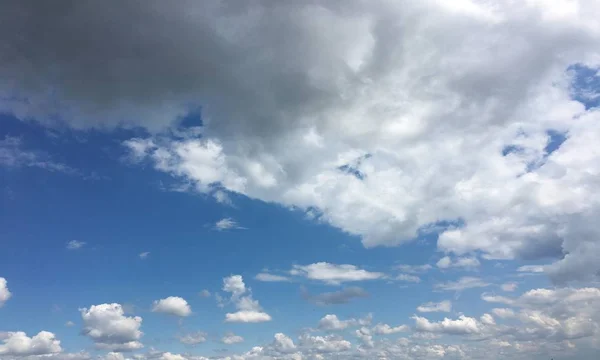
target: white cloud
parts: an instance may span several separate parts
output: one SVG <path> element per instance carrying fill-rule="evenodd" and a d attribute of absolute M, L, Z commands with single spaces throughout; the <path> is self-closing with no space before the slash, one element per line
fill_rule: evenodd
<path fill-rule="evenodd" d="M 312 336 L 305 334 L 300 337 L 300 343 L 304 346 L 320 354 L 329 353 L 335 353 L 345 351 L 350 349 L 352 345 L 350 342 L 340 337 L 335 335 L 319 336 Z"/>
<path fill-rule="evenodd" d="M 435 302 L 428 302 L 421 305 L 417 307 L 417 311 L 420 312 L 426 312 L 424 313 L 433 312 L 450 312 L 452 308 L 452 304 L 449 300 L 445 300 L 437 303 Z"/>
<path fill-rule="evenodd" d="M 230 218 L 223 218 L 215 223 L 215 229 L 220 231 L 232 229 L 245 229 L 245 228 L 239 225 L 234 219 Z"/>
<path fill-rule="evenodd" d="M 161 355 L 160 360 L 188 360 L 183 355 L 170 353 L 171 352 L 166 352 Z"/>
<path fill-rule="evenodd" d="M 417 283 L 420 283 L 421 281 L 421 280 L 418 276 L 414 275 L 402 274 L 398 274 L 395 279 L 401 281 Z"/>
<path fill-rule="evenodd" d="M 252 310 L 241 310 L 234 313 L 227 313 L 225 321 L 228 322 L 254 323 L 264 322 L 271 321 L 271 316 L 265 312 Z"/>
<path fill-rule="evenodd" d="M 479 260 L 475 257 L 460 257 L 453 259 L 447 255 L 439 260 L 436 264 L 437 267 L 441 269 L 457 268 L 470 269 L 472 270 L 478 268 L 480 264 Z"/>
<path fill-rule="evenodd" d="M 260 281 L 267 282 L 289 282 L 290 280 L 289 278 L 284 276 L 267 273 L 260 273 L 255 276 L 255 279 Z"/>
<path fill-rule="evenodd" d="M 7 281 L 4 277 L 0 277 L 0 307 L 1 307 L 11 298 L 12 294 L 9 290 L 7 285 Z"/>
<path fill-rule="evenodd" d="M 543 273 L 544 271 L 544 266 L 540 265 L 524 265 L 526 266 L 522 266 L 517 269 L 518 272 L 533 273 Z"/>
<path fill-rule="evenodd" d="M 355 334 L 360 341 L 363 347 L 369 348 L 373 348 L 374 347 L 374 343 L 369 329 L 365 327 L 360 327 L 362 328 L 355 330 Z"/>
<path fill-rule="evenodd" d="M 516 290 L 518 288 L 518 284 L 513 282 L 508 282 L 510 283 L 505 283 L 501 285 L 501 289 L 504 291 L 508 292 L 512 292 Z"/>
<path fill-rule="evenodd" d="M 462 277 L 456 281 L 451 281 L 444 283 L 435 284 L 435 288 L 442 290 L 451 291 L 461 291 L 467 289 L 473 288 L 486 287 L 491 284 L 485 282 L 481 279 L 476 277 Z"/>
<path fill-rule="evenodd" d="M 328 314 L 323 317 L 319 322 L 318 327 L 323 330 L 342 330 L 347 328 L 351 326 L 356 326 L 358 322 L 354 319 L 342 320 L 338 319 L 337 315 L 333 314 Z"/>
<path fill-rule="evenodd" d="M 199 293 L 200 297 L 207 298 L 211 296 L 211 292 L 209 290 L 205 289 L 204 289 Z"/>
<path fill-rule="evenodd" d="M 100 357 L 99 360 L 128 360 L 122 353 L 114 352 L 110 352 L 105 355 Z"/>
<path fill-rule="evenodd" d="M 431 265 L 427 264 L 417 265 L 412 265 L 402 264 L 400 265 L 396 265 L 394 268 L 399 270 L 405 273 L 423 273 L 428 271 L 432 269 L 433 268 Z"/>
<path fill-rule="evenodd" d="M 85 244 L 86 246 L 86 242 L 79 241 L 75 240 L 72 240 L 67 243 L 66 248 L 70 250 L 76 250 L 82 248 Z"/>
<path fill-rule="evenodd" d="M 369 296 L 367 292 L 363 289 L 359 287 L 347 287 L 340 290 L 339 291 L 327 292 L 314 295 L 310 294 L 303 286 L 302 289 L 302 296 L 307 300 L 318 305 L 323 306 L 339 304 L 344 304 L 349 303 L 352 299 L 357 298 L 363 298 Z"/>
<path fill-rule="evenodd" d="M 400 332 L 405 332 L 411 330 L 409 329 L 411 328 L 406 325 L 400 325 L 395 327 L 391 327 L 390 325 L 382 323 L 379 323 L 373 327 L 372 331 L 376 334 L 385 335 L 392 334 Z"/>
<path fill-rule="evenodd" d="M 144 347 L 139 341 L 143 334 L 140 330 L 142 318 L 138 316 L 130 317 L 125 316 L 123 308 L 119 303 L 92 305 L 89 309 L 85 308 L 80 309 L 84 325 L 82 333 L 92 339 L 98 348 L 109 350 L 117 352 L 135 350 Z"/>
<path fill-rule="evenodd" d="M 65 324 L 65 326 L 70 327 L 71 327 L 75 326 L 75 323 L 71 321 L 67 321 Z"/>
<path fill-rule="evenodd" d="M 274 336 L 274 340 L 273 347 L 278 351 L 282 353 L 290 353 L 295 351 L 296 350 L 296 346 L 292 340 L 292 339 L 282 333 L 276 333 Z"/>
<path fill-rule="evenodd" d="M 203 332 L 196 332 L 192 333 L 189 333 L 179 337 L 179 341 L 184 344 L 189 345 L 196 345 L 205 342 L 207 334 Z"/>
<path fill-rule="evenodd" d="M 180 297 L 170 296 L 166 298 L 154 301 L 152 312 L 159 312 L 181 317 L 186 317 L 192 314 L 191 308 L 185 299 Z"/>
<path fill-rule="evenodd" d="M 482 330 L 477 320 L 473 318 L 462 315 L 456 320 L 452 320 L 447 318 L 439 322 L 431 322 L 426 318 L 417 316 L 413 316 L 415 323 L 415 329 L 419 331 L 428 332 L 447 333 L 445 334 L 458 335 L 473 334 L 480 333 Z"/>
<path fill-rule="evenodd" d="M 29 337 L 23 332 L 9 332 L 0 338 L 2 342 L 0 345 L 0 355 L 13 356 L 44 355 L 63 352 L 58 339 L 57 341 L 55 334 L 47 331 L 41 331 L 36 335 Z"/>
<path fill-rule="evenodd" d="M 343 282 L 347 282 L 373 280 L 383 278 L 385 275 L 379 272 L 371 272 L 357 267 L 353 265 L 345 264 L 338 265 L 325 262 L 320 262 L 307 265 L 294 265 L 290 273 L 295 276 L 303 276 L 309 279 L 322 281 L 329 284 L 337 285 Z"/>
<path fill-rule="evenodd" d="M 244 338 L 238 335 L 236 335 L 233 333 L 227 333 L 221 338 L 221 342 L 228 345 L 233 344 L 240 343 L 244 341 Z"/>
<path fill-rule="evenodd" d="M 252 295 L 249 289 L 247 289 L 241 275 L 233 275 L 223 279 L 223 290 L 232 294 L 230 301 L 234 303 L 238 311 L 234 313 L 227 313 L 225 320 L 227 322 L 233 322 L 254 323 L 271 321 L 271 316 L 263 311 L 258 301 L 253 299 Z M 248 292 L 248 295 L 242 296 Z"/>
<path fill-rule="evenodd" d="M 515 316 L 515 312 L 512 309 L 508 308 L 496 308 L 492 309 L 492 311 L 493 314 L 500 318 L 510 318 Z"/>
<path fill-rule="evenodd" d="M 139 258 L 141 259 L 145 259 L 149 256 L 150 252 L 143 252 L 139 254 Z"/>

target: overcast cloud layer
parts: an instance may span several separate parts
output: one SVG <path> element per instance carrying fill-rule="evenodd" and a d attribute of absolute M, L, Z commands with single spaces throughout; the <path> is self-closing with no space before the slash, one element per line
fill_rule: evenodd
<path fill-rule="evenodd" d="M 586 103 L 599 97 L 594 93 L 575 93 L 576 66 L 597 69 L 600 65 L 600 5 L 597 0 L 565 0 L 281 1 L 247 1 L 137 1 L 2 1 L 0 7 L 0 111 L 49 128 L 98 129 L 141 128 L 146 135 L 125 140 L 128 161 L 171 175 L 185 191 L 207 194 L 229 207 L 234 194 L 303 211 L 313 219 L 360 238 L 365 248 L 401 246 L 430 231 L 439 234 L 435 249 L 445 256 L 435 264 L 438 271 L 470 271 L 468 275 L 434 286 L 440 292 L 487 291 L 493 284 L 477 275 L 481 260 L 543 260 L 549 264 L 522 273 L 547 275 L 558 288 L 521 291 L 508 298 L 487 293 L 481 301 L 499 303 L 494 314 L 453 314 L 431 321 L 430 313 L 450 313 L 452 302 L 424 302 L 406 324 L 364 324 L 361 319 L 340 319 L 332 313 L 314 325 L 328 334 L 275 335 L 272 344 L 263 344 L 233 359 L 436 358 L 476 358 L 489 354 L 480 345 L 424 345 L 412 342 L 418 337 L 458 336 L 494 347 L 493 356 L 516 358 L 576 349 L 575 342 L 585 343 L 586 349 L 599 345 L 600 328 L 598 283 L 600 270 L 600 111 Z M 344 304 L 352 300 L 368 302 L 369 293 L 352 282 L 380 281 L 420 283 L 419 272 L 431 270 L 431 266 L 395 276 L 350 264 L 292 264 L 285 274 L 258 273 L 256 280 L 275 284 L 308 280 L 335 287 L 329 292 L 302 295 L 318 306 Z M 120 352 L 142 349 L 142 317 L 126 315 L 119 303 L 82 307 L 83 333 L 100 349 L 112 352 L 105 359 L 126 360 Z M 86 359 L 85 354 L 64 355 L 53 333 L 0 332 L 0 355 L 22 359 L 49 353 L 48 359 Z M 270 323 L 273 313 L 259 304 L 239 274 L 223 278 L 223 299 L 234 307 L 222 320 L 231 323 Z M 19 138 L 0 139 L 0 165 L 40 167 L 77 175 L 76 170 L 36 153 L 18 154 Z M 156 301 L 150 310 L 184 318 L 194 314 L 186 299 L 170 296 Z M 143 358 L 164 360 L 203 359 L 151 350 Z M 213 226 L 221 232 L 246 229 L 231 218 L 223 218 Z M 6 279 L 0 277 L 0 307 L 13 299 Z M 182 124 L 183 117 L 201 112 L 202 124 Z M 410 331 L 415 336 L 392 341 L 379 336 Z M 181 337 L 190 344 L 204 342 L 204 332 Z M 224 344 L 242 343 L 244 339 L 232 333 L 221 338 Z M 333 330 L 353 328 L 352 344 Z M 507 282 L 505 291 L 515 291 L 518 285 Z"/>

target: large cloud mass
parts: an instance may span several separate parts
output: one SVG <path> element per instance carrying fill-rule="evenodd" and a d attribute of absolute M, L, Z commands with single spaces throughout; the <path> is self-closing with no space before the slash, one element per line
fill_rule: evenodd
<path fill-rule="evenodd" d="M 43 5 L 33 1 L 5 2 L 1 5 L 0 40 L 4 45 L 0 50 L 0 109 L 53 126 L 58 121 L 76 127 L 143 126 L 157 135 L 126 142 L 136 160 L 149 159 L 158 170 L 169 172 L 199 191 L 222 198 L 227 191 L 306 210 L 320 220 L 360 237 L 366 247 L 397 245 L 411 240 L 434 223 L 441 230 L 438 249 L 459 255 L 480 251 L 484 257 L 500 259 L 553 257 L 558 260 L 545 270 L 558 282 L 597 277 L 600 267 L 599 216 L 600 124 L 598 111 L 573 100 L 569 66 L 577 63 L 592 67 L 600 65 L 600 4 L 595 0 L 559 1 L 380 1 L 239 2 L 183 1 L 174 6 L 161 2 L 61 2 Z M 201 105 L 204 127 L 177 137 L 158 135 Z"/>

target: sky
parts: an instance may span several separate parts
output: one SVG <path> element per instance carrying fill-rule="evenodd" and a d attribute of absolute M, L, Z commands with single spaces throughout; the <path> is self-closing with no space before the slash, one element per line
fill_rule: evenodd
<path fill-rule="evenodd" d="M 550 359 L 596 359 L 600 348 L 600 58 L 600 3 L 594 0 L 326 1 L 132 1 L 63 2 L 7 1 L 0 2 L 0 242 L 0 360 L 87 360 Z"/>

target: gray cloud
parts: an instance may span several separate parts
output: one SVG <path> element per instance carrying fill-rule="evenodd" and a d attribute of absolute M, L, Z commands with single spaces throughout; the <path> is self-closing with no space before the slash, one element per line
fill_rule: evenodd
<path fill-rule="evenodd" d="M 347 287 L 341 290 L 332 292 L 327 292 L 313 295 L 309 293 L 305 287 L 302 287 L 301 290 L 302 297 L 308 301 L 321 306 L 343 304 L 345 304 L 356 298 L 362 298 L 370 296 L 365 290 L 359 287 Z"/>

